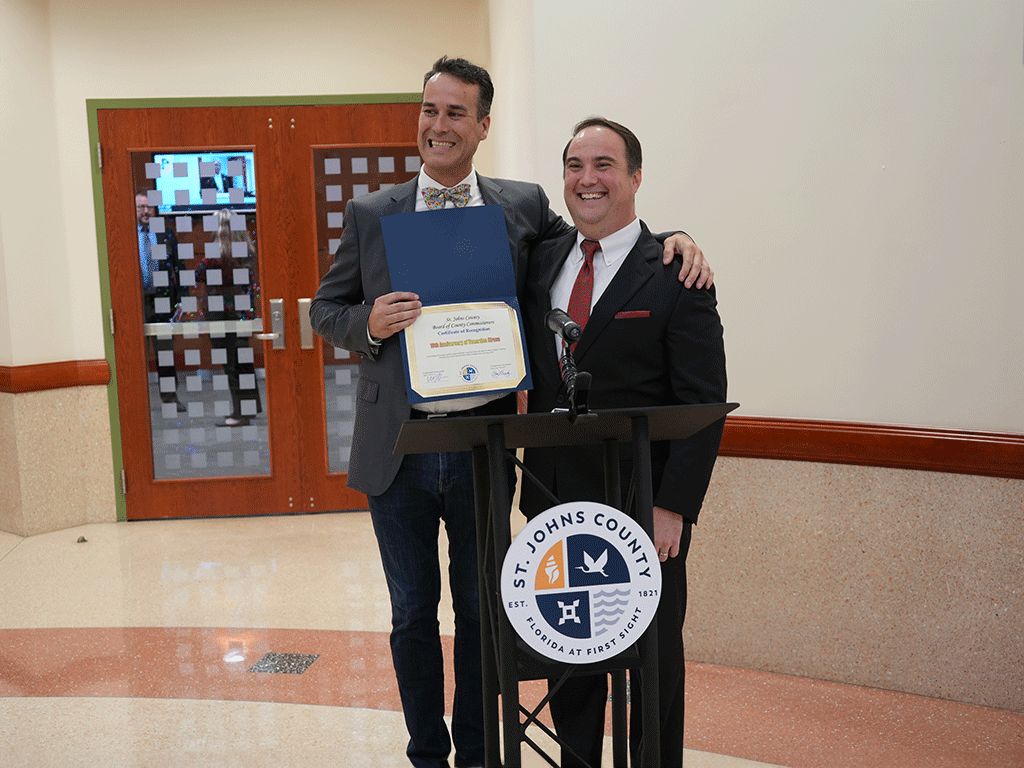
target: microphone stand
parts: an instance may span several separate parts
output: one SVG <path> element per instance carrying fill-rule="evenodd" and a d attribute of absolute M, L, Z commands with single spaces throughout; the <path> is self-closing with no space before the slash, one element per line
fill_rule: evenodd
<path fill-rule="evenodd" d="M 560 363 L 563 383 L 567 392 L 568 402 L 568 419 L 572 424 L 580 417 L 586 419 L 593 418 L 596 414 L 590 413 L 588 403 L 589 390 L 592 383 L 592 374 L 578 371 L 569 345 L 565 343 Z"/>

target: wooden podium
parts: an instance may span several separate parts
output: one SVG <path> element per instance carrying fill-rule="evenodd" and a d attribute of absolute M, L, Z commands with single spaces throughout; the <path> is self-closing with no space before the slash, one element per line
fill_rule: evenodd
<path fill-rule="evenodd" d="M 641 768 L 660 768 L 656 619 L 635 646 L 599 664 L 579 665 L 543 659 L 520 642 L 501 605 L 500 578 L 505 555 L 511 543 L 510 520 L 512 495 L 508 469 L 509 456 L 518 448 L 559 447 L 604 444 L 606 503 L 621 510 L 622 500 L 618 444 L 630 442 L 633 453 L 633 503 L 623 511 L 638 521 L 650 537 L 653 530 L 653 492 L 651 482 L 651 441 L 687 438 L 738 407 L 737 403 L 606 410 L 582 414 L 572 421 L 563 413 L 461 417 L 407 421 L 401 429 L 394 452 L 398 454 L 473 451 L 479 572 L 486 768 L 520 768 L 522 743 L 527 743 L 555 768 L 559 763 L 540 748 L 526 732 L 531 724 L 558 738 L 536 718 L 547 702 L 547 695 L 532 712 L 519 704 L 520 681 L 553 678 L 563 680 L 574 674 L 612 672 L 613 763 L 616 767 L 627 768 L 625 668 L 639 668 L 643 683 L 643 714 L 644 753 L 655 757 Z M 499 740 L 499 694 L 504 742 L 504 761 Z"/>

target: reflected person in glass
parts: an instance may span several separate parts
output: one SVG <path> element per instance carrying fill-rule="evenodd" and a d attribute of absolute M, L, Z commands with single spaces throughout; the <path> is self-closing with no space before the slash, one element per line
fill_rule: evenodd
<path fill-rule="evenodd" d="M 217 229 L 214 235 L 217 257 L 204 257 L 196 271 L 196 283 L 204 285 L 207 305 L 206 319 L 212 322 L 223 321 L 226 328 L 222 330 L 211 328 L 210 339 L 214 361 L 220 363 L 225 374 L 231 396 L 232 411 L 219 426 L 246 426 L 263 410 L 255 373 L 254 352 L 250 345 L 248 331 L 240 337 L 238 323 L 253 318 L 253 271 L 247 260 L 256 255 L 255 244 L 248 230 L 245 217 L 224 208 L 217 212 Z"/>

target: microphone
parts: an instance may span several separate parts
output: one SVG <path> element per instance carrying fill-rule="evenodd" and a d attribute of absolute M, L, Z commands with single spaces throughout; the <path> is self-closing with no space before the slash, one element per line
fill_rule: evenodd
<path fill-rule="evenodd" d="M 582 327 L 570 318 L 565 311 L 556 308 L 549 311 L 545 318 L 545 324 L 548 329 L 561 338 L 568 344 L 572 344 L 579 340 L 582 331 Z"/>

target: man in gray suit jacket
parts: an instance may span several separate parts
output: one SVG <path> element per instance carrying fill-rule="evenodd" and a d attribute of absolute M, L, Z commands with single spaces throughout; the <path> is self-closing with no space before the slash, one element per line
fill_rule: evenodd
<path fill-rule="evenodd" d="M 488 134 L 493 87 L 487 71 L 464 60 L 441 58 L 425 76 L 417 144 L 424 164 L 417 179 L 348 202 L 342 235 L 332 268 L 323 279 L 310 308 L 312 326 L 328 343 L 354 352 L 361 357 L 348 485 L 366 494 L 392 602 L 391 650 L 410 739 L 406 752 L 413 766 L 439 768 L 445 765 L 454 739 L 456 767 L 484 764 L 475 523 L 471 456 L 468 452 L 395 456 L 392 452 L 401 423 L 411 418 L 515 412 L 515 395 L 487 395 L 409 406 L 398 334 L 418 318 L 422 306 L 416 293 L 392 291 L 380 222 L 382 216 L 443 207 L 492 204 L 503 206 L 518 289 L 523 294 L 528 256 L 531 245 L 570 232 L 570 226 L 550 210 L 544 191 L 536 184 L 486 178 L 475 173 L 472 160 L 478 145 Z M 450 737 L 445 722 L 443 664 L 437 615 L 441 584 L 437 547 L 439 520 L 444 522 L 449 545 L 449 578 L 455 616 L 455 696 Z M 666 241 L 666 251 L 678 249 L 700 285 L 710 276 L 699 250 L 683 235 Z"/>

